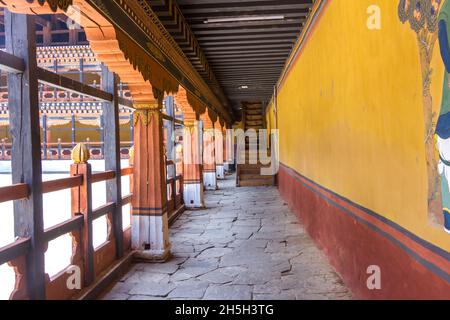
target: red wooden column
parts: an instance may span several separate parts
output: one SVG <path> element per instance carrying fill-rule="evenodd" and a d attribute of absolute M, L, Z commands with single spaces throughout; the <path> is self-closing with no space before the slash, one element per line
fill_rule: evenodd
<path fill-rule="evenodd" d="M 184 137 L 183 141 L 184 147 L 184 179 L 183 194 L 185 206 L 188 208 L 201 208 L 205 207 L 204 198 L 204 191 L 202 170 L 203 166 L 202 163 L 200 139 L 201 129 L 198 115 L 195 111 L 187 112 L 188 108 L 184 108 Z"/>
<path fill-rule="evenodd" d="M 224 154 L 223 149 L 224 145 L 223 130 L 222 125 L 220 121 L 216 121 L 214 125 L 215 131 L 214 130 L 215 145 L 215 149 L 216 171 L 216 178 L 222 181 L 225 177 L 224 170 Z"/>
<path fill-rule="evenodd" d="M 162 99 L 152 102 L 138 105 L 134 115 L 134 169 L 132 211 L 132 248 L 137 251 L 135 258 L 152 261 L 164 261 L 169 257 L 170 253 L 167 206 L 166 171 L 163 152 L 163 120 L 161 111 L 162 107 Z"/>
<path fill-rule="evenodd" d="M 203 176 L 204 186 L 206 190 L 216 190 L 217 188 L 216 168 L 215 151 L 214 126 L 214 122 L 211 120 L 209 115 L 206 113 L 200 116 L 203 123 Z"/>

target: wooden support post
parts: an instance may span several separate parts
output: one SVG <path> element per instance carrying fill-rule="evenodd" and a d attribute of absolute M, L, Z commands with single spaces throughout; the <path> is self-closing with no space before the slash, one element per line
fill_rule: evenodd
<path fill-rule="evenodd" d="M 133 146 L 134 143 L 134 127 L 133 118 L 133 114 L 131 114 L 130 117 L 130 141 Z"/>
<path fill-rule="evenodd" d="M 223 130 L 221 125 L 219 121 L 217 121 L 214 125 L 214 133 L 215 149 L 216 171 L 216 178 L 222 180 L 225 178 L 224 166 L 223 149 L 224 141 L 223 134 Z"/>
<path fill-rule="evenodd" d="M 47 116 L 48 115 L 44 114 L 42 116 L 42 124 L 43 140 L 42 138 L 43 144 L 43 159 L 46 160 L 47 160 L 48 153 L 47 142 L 48 144 L 47 138 L 48 140 L 47 133 L 48 128 L 47 121 Z"/>
<path fill-rule="evenodd" d="M 134 180 L 132 207 L 132 248 L 137 251 L 136 259 L 164 261 L 170 256 L 170 246 L 168 225 L 167 202 L 166 170 L 163 157 L 163 119 L 161 111 L 162 107 L 162 100 L 158 99 L 157 101 L 143 105 L 139 105 L 134 114 L 135 139 L 134 152 Z"/>
<path fill-rule="evenodd" d="M 80 54 L 79 69 L 80 69 L 79 72 L 79 82 L 84 84 L 84 59 L 82 55 L 83 54 Z"/>
<path fill-rule="evenodd" d="M 107 202 L 113 202 L 117 204 L 112 215 L 112 220 L 113 230 L 116 247 L 116 257 L 120 259 L 123 255 L 123 239 L 122 216 L 121 172 L 120 142 L 119 109 L 117 87 L 118 80 L 116 75 L 108 70 L 106 66 L 102 65 L 102 80 L 103 90 L 112 94 L 114 98 L 112 102 L 103 102 L 103 114 L 105 138 L 103 151 L 104 149 L 105 168 L 107 172 L 111 170 L 116 172 L 116 177 L 112 180 L 107 181 L 106 185 L 107 191 Z"/>
<path fill-rule="evenodd" d="M 2 160 L 6 160 L 6 152 L 5 139 L 3 139 L 1 140 L 2 146 Z"/>
<path fill-rule="evenodd" d="M 50 46 L 52 41 L 51 28 L 51 24 L 49 21 L 46 26 L 43 27 L 43 45 L 46 46 Z"/>
<path fill-rule="evenodd" d="M 105 155 L 105 147 L 105 125 L 104 116 L 102 115 L 100 115 L 100 138 L 101 146 L 100 144 L 101 153 L 104 158 Z"/>
<path fill-rule="evenodd" d="M 30 187 L 30 195 L 26 199 L 14 201 L 14 224 L 16 237 L 31 237 L 30 250 L 27 256 L 26 279 L 28 294 L 30 299 L 45 299 L 45 261 L 43 237 L 44 228 L 43 221 L 42 176 L 40 130 L 36 51 L 35 20 L 34 16 L 14 14 L 5 9 L 5 18 L 6 48 L 7 52 L 23 59 L 26 67 L 22 74 L 8 74 L 10 125 L 12 140 L 12 179 L 14 184 L 25 183 Z"/>
<path fill-rule="evenodd" d="M 70 172 L 70 176 L 83 176 L 83 184 L 79 187 L 73 188 L 71 192 L 72 214 L 74 216 L 80 214 L 84 215 L 84 224 L 82 237 L 83 257 L 84 262 L 83 266 L 84 270 L 84 283 L 86 287 L 93 283 L 95 277 L 94 270 L 94 258 L 92 216 L 92 190 L 91 175 L 92 177 L 91 165 L 87 162 L 89 158 L 89 151 L 86 146 L 82 144 L 78 144 L 72 152 L 72 157 L 76 164 L 71 165 Z"/>
<path fill-rule="evenodd" d="M 205 208 L 204 195 L 204 190 L 202 169 L 201 142 L 201 128 L 198 114 L 194 112 L 189 113 L 185 110 L 184 117 L 184 131 L 183 148 L 184 164 L 183 195 L 185 206 L 189 208 Z"/>
<path fill-rule="evenodd" d="M 207 113 L 206 113 L 201 116 L 203 123 L 203 174 L 204 186 L 206 190 L 217 190 L 216 166 L 215 153 L 214 127 L 214 123 L 210 119 Z"/>
<path fill-rule="evenodd" d="M 54 60 L 54 64 L 53 69 L 54 67 L 54 73 L 57 74 L 58 74 L 58 58 L 55 54 Z M 58 88 L 54 87 L 53 92 L 53 96 L 54 94 L 53 98 L 55 102 L 57 101 L 58 97 Z"/>
<path fill-rule="evenodd" d="M 59 138 L 57 139 L 58 145 L 58 160 L 61 160 L 62 158 L 62 151 L 61 138 Z"/>
<path fill-rule="evenodd" d="M 75 115 L 72 115 L 71 118 L 71 133 L 72 147 L 74 147 L 76 142 L 76 120 Z"/>
<path fill-rule="evenodd" d="M 168 176 L 172 179 L 170 186 L 171 193 L 170 202 L 168 205 L 169 214 L 171 214 L 175 211 L 176 207 L 176 178 L 177 174 L 176 169 L 176 165 L 175 161 L 176 159 L 174 141 L 174 133 L 175 129 L 174 116 L 174 100 L 172 96 L 168 96 L 165 100 L 165 104 L 167 115 L 173 119 L 167 122 L 167 135 L 166 154 L 167 160 L 172 161 L 171 165 L 167 167 Z"/>

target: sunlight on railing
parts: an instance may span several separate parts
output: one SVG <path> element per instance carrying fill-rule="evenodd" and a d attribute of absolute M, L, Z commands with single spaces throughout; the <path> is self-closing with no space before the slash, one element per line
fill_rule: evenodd
<path fill-rule="evenodd" d="M 48 249 L 45 254 L 45 272 L 49 275 L 50 279 L 65 269 L 71 264 L 72 250 L 72 237 L 68 234 L 66 234 L 48 243 Z"/>
<path fill-rule="evenodd" d="M 12 267 L 5 263 L 6 264 L 0 265 L 0 300 L 8 300 L 15 287 L 15 273 Z"/>

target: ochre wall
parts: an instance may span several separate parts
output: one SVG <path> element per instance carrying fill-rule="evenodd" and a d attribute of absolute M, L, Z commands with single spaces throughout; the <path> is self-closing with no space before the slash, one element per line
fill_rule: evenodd
<path fill-rule="evenodd" d="M 345 1 L 334 0 L 329 2 L 319 23 L 278 93 L 278 123 L 280 130 L 280 161 L 320 185 L 395 222 L 421 237 L 449 251 L 450 247 L 450 235 L 429 223 L 427 211 L 427 195 L 421 67 L 417 39 L 415 34 L 408 25 L 401 24 L 397 14 L 398 1 L 390 0 L 375 1 L 371 0 Z M 433 61 L 432 92 L 435 109 L 437 113 L 440 106 L 444 70 L 437 41 Z M 365 24 L 369 16 L 365 11 L 372 4 L 381 6 L 382 30 L 369 30 Z"/>
<path fill-rule="evenodd" d="M 421 66 L 417 36 L 408 24 L 402 24 L 398 16 L 398 0 L 329 0 L 316 2 L 317 15 L 309 36 L 304 39 L 285 77 L 279 82 L 275 116 L 273 103 L 267 108 L 266 119 L 269 128 L 279 127 L 281 168 L 278 177 L 280 193 L 301 220 L 310 234 L 324 251 L 357 298 L 383 299 L 422 298 L 450 299 L 450 237 L 441 225 L 431 223 L 428 214 L 427 173 L 424 136 L 425 124 Z M 431 91 L 434 112 L 439 115 L 444 75 L 444 67 L 436 41 L 432 62 Z M 382 274 L 382 290 L 369 290 L 367 286 L 367 268 L 371 265 L 380 266 Z M 381 30 L 368 30 L 368 6 L 377 5 L 381 10 Z"/>

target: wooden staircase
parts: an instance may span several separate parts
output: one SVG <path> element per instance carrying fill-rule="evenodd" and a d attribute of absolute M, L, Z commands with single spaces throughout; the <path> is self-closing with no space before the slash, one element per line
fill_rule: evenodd
<path fill-rule="evenodd" d="M 270 166 L 260 164 L 258 158 L 258 163 L 254 164 L 250 164 L 250 149 L 255 150 L 258 154 L 258 144 L 251 147 L 249 139 L 246 137 L 246 143 L 245 154 L 246 164 L 237 164 L 236 184 L 238 187 L 253 186 L 273 186 L 275 183 L 275 176 L 261 175 L 261 168 Z M 244 105 L 244 113 L 243 117 L 244 125 L 244 130 L 252 129 L 256 130 L 259 136 L 259 130 L 265 128 L 264 123 L 262 105 L 261 103 L 248 103 Z M 256 153 L 255 158 L 257 159 L 258 155 Z M 239 155 L 242 157 L 245 155 Z"/>

